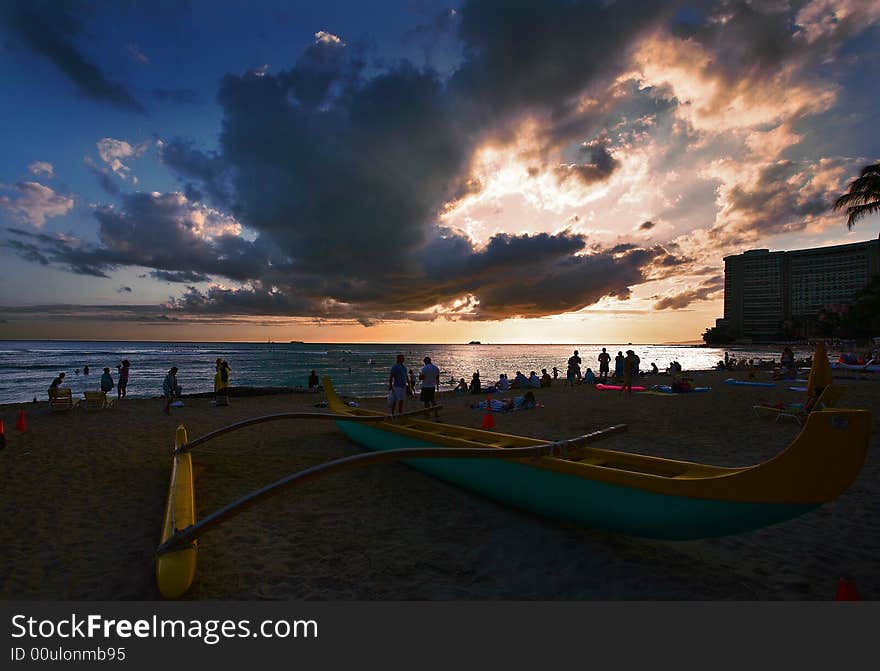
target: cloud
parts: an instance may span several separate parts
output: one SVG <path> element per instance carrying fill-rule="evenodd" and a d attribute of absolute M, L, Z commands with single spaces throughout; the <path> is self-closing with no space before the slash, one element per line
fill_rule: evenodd
<path fill-rule="evenodd" d="M 46 224 L 46 219 L 66 215 L 74 206 L 74 197 L 58 194 L 49 187 L 35 182 L 18 182 L 12 187 L 3 187 L 18 193 L 14 196 L 0 195 L 0 209 L 7 211 L 11 216 L 20 221 L 26 222 L 37 228 L 41 228 Z"/>
<path fill-rule="evenodd" d="M 142 64 L 149 64 L 150 62 L 149 58 L 143 53 L 137 44 L 133 43 L 126 44 L 126 49 L 134 60 Z"/>
<path fill-rule="evenodd" d="M 24 257 L 34 259 L 38 256 L 68 267 L 72 272 L 103 277 L 110 271 L 121 266 L 140 266 L 177 273 L 193 273 L 197 276 L 216 274 L 241 281 L 264 274 L 269 265 L 270 251 L 258 242 L 249 242 L 240 236 L 241 226 L 234 218 L 201 204 L 189 202 L 182 194 L 137 193 L 121 195 L 121 208 L 100 205 L 93 213 L 98 225 L 99 245 L 68 236 L 33 235 L 19 229 L 11 229 L 18 253 Z M 284 270 L 283 260 L 275 259 L 277 271 Z"/>
<path fill-rule="evenodd" d="M 803 230 L 810 226 L 822 228 L 834 225 L 840 220 L 831 212 L 831 205 L 844 186 L 846 179 L 854 171 L 858 159 L 821 159 L 817 162 L 783 160 L 746 166 L 734 161 L 718 161 L 706 170 L 721 177 L 722 183 L 718 190 L 717 202 L 719 207 L 714 225 L 708 232 L 720 244 L 754 240 L 763 237 Z"/>
<path fill-rule="evenodd" d="M 669 309 L 676 310 L 684 309 L 694 302 L 708 300 L 715 298 L 723 291 L 724 285 L 723 277 L 717 276 L 703 281 L 695 288 L 662 297 L 653 305 L 653 309 L 660 311 Z"/>
<path fill-rule="evenodd" d="M 131 293 L 133 289 L 129 286 L 120 286 L 117 290 L 118 293 Z"/>
<path fill-rule="evenodd" d="M 557 175 L 562 182 L 573 176 L 578 177 L 584 184 L 589 185 L 606 180 L 619 167 L 620 162 L 612 156 L 607 147 L 607 142 L 594 140 L 594 141 L 582 143 L 581 151 L 589 155 L 588 163 L 562 165 L 557 168 Z"/>
<path fill-rule="evenodd" d="M 46 177 L 51 179 L 54 175 L 54 168 L 51 163 L 42 161 L 34 161 L 28 165 L 28 170 L 33 174 L 38 177 L 41 175 L 45 175 Z"/>
<path fill-rule="evenodd" d="M 641 224 L 637 227 L 641 230 L 645 231 L 653 229 L 656 225 L 656 224 L 650 221 L 646 221 Z"/>
<path fill-rule="evenodd" d="M 97 165 L 95 161 L 89 156 L 84 156 L 83 161 L 89 171 L 96 176 L 102 189 L 110 195 L 114 196 L 119 194 L 121 191 L 119 184 L 113 177 L 111 171 L 107 168 Z"/>
<path fill-rule="evenodd" d="M 231 171 L 228 163 L 217 153 L 200 151 L 190 142 L 181 138 L 176 138 L 169 141 L 157 141 L 160 161 L 186 180 L 194 180 L 201 185 L 201 190 L 190 182 L 186 187 L 197 199 L 201 201 L 202 191 L 208 194 L 217 206 L 235 210 Z"/>
<path fill-rule="evenodd" d="M 158 270 L 149 273 L 150 276 L 161 281 L 176 283 L 190 284 L 195 283 L 206 282 L 210 280 L 210 276 L 191 271 L 181 271 L 173 272 Z"/>
<path fill-rule="evenodd" d="M 1 10 L 6 19 L 6 23 L 13 37 L 36 53 L 45 58 L 73 83 L 79 93 L 91 99 L 112 104 L 121 109 L 141 113 L 145 110 L 123 85 L 110 80 L 98 66 L 85 57 L 76 44 L 77 39 L 86 36 L 81 19 L 89 9 L 80 2 L 61 3 L 40 1 L 18 1 L 4 4 Z"/>
<path fill-rule="evenodd" d="M 125 141 L 111 138 L 103 138 L 96 143 L 99 156 L 119 178 L 136 184 L 139 180 L 134 176 L 130 175 L 130 169 L 121 160 L 140 156 L 148 149 L 151 143 L 147 141 L 135 146 Z"/>

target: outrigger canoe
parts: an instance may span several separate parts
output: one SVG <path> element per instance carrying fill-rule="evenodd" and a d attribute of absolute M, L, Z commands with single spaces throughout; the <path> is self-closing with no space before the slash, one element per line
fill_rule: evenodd
<path fill-rule="evenodd" d="M 831 409 L 811 413 L 801 432 L 780 455 L 750 467 L 728 468 L 589 447 L 582 448 L 568 458 L 548 456 L 522 459 L 414 459 L 403 462 L 419 470 L 502 503 L 551 518 L 633 536 L 678 540 L 695 539 L 746 532 L 799 516 L 837 498 L 855 480 L 866 458 L 872 417 L 866 410 Z M 354 442 L 370 450 L 381 451 L 428 447 L 504 449 L 540 445 L 546 441 L 403 417 L 394 422 L 336 421 L 340 429 Z M 328 377 L 323 380 L 329 408 L 335 414 L 361 418 L 382 413 L 347 406 L 337 395 Z"/>

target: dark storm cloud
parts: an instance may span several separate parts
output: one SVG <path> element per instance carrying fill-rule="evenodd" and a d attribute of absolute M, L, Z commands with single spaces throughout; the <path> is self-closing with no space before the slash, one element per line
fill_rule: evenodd
<path fill-rule="evenodd" d="M 42 251 L 42 247 L 34 243 L 12 238 L 0 243 L 0 247 L 4 247 L 11 250 L 21 258 L 27 261 L 45 266 L 50 265 L 51 261 Z"/>
<path fill-rule="evenodd" d="M 76 45 L 76 40 L 82 36 L 84 31 L 80 18 L 90 8 L 83 3 L 75 2 L 62 3 L 45 0 L 13 0 L 5 3 L 0 11 L 0 19 L 12 35 L 33 51 L 47 59 L 71 81 L 82 95 L 100 101 L 110 103 L 122 109 L 143 113 L 144 109 L 138 101 L 134 99 L 124 86 L 109 79 L 100 68 L 85 57 Z"/>
<path fill-rule="evenodd" d="M 273 312 L 313 308 L 323 300 L 362 315 L 415 313 L 474 293 L 481 313 L 493 319 L 505 313 L 503 277 L 517 269 L 531 271 L 533 280 L 515 310 L 529 315 L 582 307 L 605 295 L 628 295 L 628 283 L 641 274 L 615 251 L 601 258 L 603 272 L 588 272 L 601 264 L 598 256 L 573 257 L 585 244 L 578 236 L 496 236 L 481 250 L 461 236 L 439 228 L 435 220 L 446 204 L 480 188 L 467 174 L 473 150 L 506 123 L 528 114 L 566 114 L 572 99 L 599 76 L 611 73 L 636 38 L 666 16 L 669 9 L 635 2 L 605 3 L 555 0 L 545 3 L 467 2 L 458 13 L 458 36 L 464 45 L 465 61 L 448 82 L 432 71 L 401 62 L 372 75 L 365 74 L 362 55 L 334 36 L 321 32 L 291 70 L 224 76 L 217 97 L 225 113 L 218 153 L 206 153 L 179 138 L 163 145 L 162 160 L 197 190 L 229 208 L 241 222 L 271 241 L 291 262 L 291 272 L 251 275 L 251 284 L 239 293 L 191 294 L 181 304 L 193 309 L 245 309 L 245 302 Z M 569 173 L 588 183 L 606 179 L 619 165 L 604 140 L 583 145 L 584 160 L 570 167 Z"/>
<path fill-rule="evenodd" d="M 175 272 L 156 270 L 149 273 L 150 276 L 158 280 L 173 283 L 195 283 L 206 282 L 210 280 L 210 276 L 191 271 L 181 271 Z"/>
<path fill-rule="evenodd" d="M 593 141 L 582 146 L 581 151 L 587 155 L 587 162 L 582 164 L 571 164 L 559 166 L 556 171 L 557 176 L 560 181 L 564 181 L 573 176 L 579 178 L 584 184 L 589 185 L 606 180 L 619 166 L 619 161 L 611 155 L 605 142 Z"/>
<path fill-rule="evenodd" d="M 479 294 L 480 305 L 472 319 L 503 319 L 511 317 L 537 317 L 573 311 L 596 302 L 606 296 L 627 299 L 630 295 L 629 287 L 645 280 L 643 269 L 653 254 L 646 250 L 635 250 L 620 256 L 605 254 L 582 256 L 569 256 L 561 258 L 542 273 L 516 275 L 516 281 L 497 281 L 486 287 Z"/>
<path fill-rule="evenodd" d="M 285 87 L 294 97 L 297 104 L 309 110 L 317 108 L 327 101 L 334 87 L 339 90 L 356 81 L 364 64 L 363 60 L 347 52 L 346 45 L 336 36 L 322 31 L 316 34 L 314 42 L 306 48 L 295 67 L 281 75 Z"/>
<path fill-rule="evenodd" d="M 159 157 L 162 162 L 182 177 L 196 181 L 201 185 L 201 189 L 189 182 L 185 187 L 189 200 L 201 200 L 202 191 L 208 194 L 216 205 L 234 210 L 228 163 L 216 154 L 198 150 L 189 141 L 179 138 L 159 144 Z"/>
<path fill-rule="evenodd" d="M 42 259 L 66 266 L 75 273 L 107 278 L 107 272 L 121 266 L 143 266 L 163 271 L 191 273 L 190 278 L 214 274 L 242 281 L 259 276 L 265 272 L 273 251 L 258 241 L 249 242 L 234 232 L 237 227 L 234 221 L 214 211 L 192 205 L 180 194 L 158 194 L 136 193 L 123 195 L 121 209 L 105 206 L 95 209 L 94 215 L 99 224 L 98 236 L 101 244 L 91 244 L 64 236 L 32 233 L 19 229 L 9 229 L 15 237 L 4 244 L 24 258 L 42 263 Z M 275 257 L 275 263 L 283 269 L 283 259 Z"/>
<path fill-rule="evenodd" d="M 497 320 L 513 317 L 537 317 L 577 310 L 606 296 L 629 297 L 629 286 L 646 281 L 645 270 L 666 252 L 661 248 L 645 249 L 630 247 L 576 255 L 586 249 L 583 237 L 569 233 L 529 236 L 496 235 L 481 249 L 475 248 L 469 240 L 449 230 L 444 230 L 430 241 L 419 258 L 420 271 L 371 283 L 343 282 L 331 287 L 326 281 L 312 285 L 297 282 L 295 286 L 270 286 L 259 282 L 239 290 L 212 288 L 202 292 L 192 288 L 171 306 L 177 310 L 194 313 L 295 315 L 356 319 L 367 317 L 370 322 L 392 319 L 433 320 L 442 315 L 452 319 Z M 451 304 L 464 296 L 473 296 L 456 308 Z M 325 300 L 328 293 L 337 300 Z M 439 309 L 426 310 L 432 306 L 443 306 Z"/>
<path fill-rule="evenodd" d="M 593 81 L 616 73 L 622 62 L 622 57 L 641 35 L 670 14 L 670 4 L 624 0 L 616 3 L 556 0 L 538 3 L 527 0 L 465 0 L 460 11 L 459 34 L 465 49 L 465 62 L 452 78 L 452 87 L 480 108 L 479 113 L 494 117 L 520 113 L 523 109 L 547 110 L 558 116 L 568 111 L 573 97 Z"/>
<path fill-rule="evenodd" d="M 676 294 L 664 297 L 657 301 L 652 307 L 656 310 L 662 310 L 671 309 L 676 310 L 683 309 L 690 305 L 692 302 L 706 300 L 714 297 L 723 290 L 724 284 L 724 279 L 720 276 L 716 276 L 703 281 L 697 287 Z"/>
<path fill-rule="evenodd" d="M 45 265 L 55 263 L 63 265 L 72 273 L 105 278 L 109 277 L 105 271 L 107 265 L 94 259 L 92 253 L 82 248 L 77 241 L 73 241 L 66 236 L 58 234 L 37 233 L 15 228 L 6 229 L 15 237 L 6 239 L 1 245 L 11 249 L 23 259 Z"/>
<path fill-rule="evenodd" d="M 655 227 L 656 224 L 650 221 L 646 221 L 639 225 L 639 230 L 643 230 L 645 231 L 650 230 Z"/>

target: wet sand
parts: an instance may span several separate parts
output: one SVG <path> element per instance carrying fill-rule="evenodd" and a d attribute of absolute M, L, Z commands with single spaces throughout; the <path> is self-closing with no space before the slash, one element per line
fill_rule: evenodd
<path fill-rule="evenodd" d="M 643 540 L 566 525 L 507 508 L 395 463 L 351 471 L 300 487 L 252 509 L 200 539 L 197 575 L 188 599 L 446 600 L 451 599 L 631 600 L 832 599 L 840 576 L 854 580 L 863 598 L 880 598 L 880 460 L 879 456 L 880 374 L 876 381 L 838 380 L 849 387 L 841 405 L 875 410 L 871 451 L 857 481 L 835 502 L 794 520 L 746 534 L 689 542 Z M 50 413 L 46 403 L 0 406 L 0 417 L 6 425 L 7 447 L 0 452 L 0 504 L 4 522 L 0 529 L 0 597 L 7 599 L 155 599 L 154 560 L 170 473 L 170 448 L 177 423 L 185 425 L 191 437 L 257 415 L 314 408 L 321 395 L 287 394 L 232 399 L 229 407 L 214 407 L 208 398 L 192 398 L 167 418 L 161 400 L 128 399 L 111 411 Z M 799 401 L 804 396 L 779 383 L 775 389 L 726 386 L 721 381 L 731 373 L 698 373 L 697 384 L 714 387 L 711 393 L 682 396 L 622 396 L 584 386 L 536 390 L 541 409 L 495 416 L 498 431 L 548 439 L 572 437 L 616 423 L 627 423 L 630 430 L 600 443 L 604 447 L 725 466 L 746 466 L 783 451 L 798 431 L 797 425 L 756 418 L 750 408 L 756 401 Z M 297 470 L 362 451 L 328 421 L 263 423 L 199 447 L 194 454 L 198 516 L 203 516 L 246 493 Z M 444 421 L 478 428 L 483 413 L 466 407 L 477 397 L 442 394 Z M 20 407 L 27 411 L 28 431 L 22 435 L 13 430 Z M 364 407 L 382 408 L 382 399 L 364 401 Z"/>

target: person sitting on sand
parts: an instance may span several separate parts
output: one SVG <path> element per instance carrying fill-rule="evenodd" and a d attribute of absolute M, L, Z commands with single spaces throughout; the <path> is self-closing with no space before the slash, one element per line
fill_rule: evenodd
<path fill-rule="evenodd" d="M 542 369 L 542 375 L 540 381 L 540 387 L 550 387 L 552 384 L 552 379 L 548 373 L 546 369 Z"/>
<path fill-rule="evenodd" d="M 106 393 L 111 391 L 114 388 L 115 384 L 110 373 L 110 368 L 106 366 L 103 370 L 103 373 L 100 380 L 100 387 L 101 391 Z"/>
<path fill-rule="evenodd" d="M 500 373 L 499 380 L 497 386 L 498 390 L 503 392 L 507 391 L 511 388 L 511 384 L 506 373 Z"/>
<path fill-rule="evenodd" d="M 658 375 L 660 371 L 655 362 L 651 362 L 651 370 L 650 374 L 654 375 Z"/>
<path fill-rule="evenodd" d="M 533 388 L 540 388 L 541 384 L 540 379 L 534 370 L 530 372 L 527 386 Z"/>
<path fill-rule="evenodd" d="M 460 392 L 464 393 L 468 392 L 468 386 L 464 378 L 461 378 L 455 390 L 456 392 Z"/>
<path fill-rule="evenodd" d="M 532 409 L 538 406 L 533 392 L 529 391 L 522 396 L 514 398 L 514 409 Z"/>
<path fill-rule="evenodd" d="M 52 381 L 48 390 L 48 395 L 50 400 L 53 400 L 57 397 L 59 388 L 62 386 L 65 377 L 65 373 L 61 372 Z"/>
<path fill-rule="evenodd" d="M 596 383 L 596 377 L 592 369 L 588 367 L 585 374 L 584 373 L 583 380 L 584 384 L 589 384 L 591 385 Z"/>
<path fill-rule="evenodd" d="M 676 377 L 671 384 L 671 388 L 674 393 L 685 393 L 691 391 L 693 387 L 690 380 L 684 377 Z"/>
<path fill-rule="evenodd" d="M 511 384 L 511 388 L 524 388 L 528 386 L 528 380 L 525 376 L 521 371 L 516 371 L 515 378 Z"/>
<path fill-rule="evenodd" d="M 492 412 L 500 413 L 518 410 L 532 409 L 538 406 L 533 392 L 528 391 L 523 395 L 512 398 L 504 399 L 493 398 L 489 400 L 488 406 Z M 470 404 L 469 408 L 484 410 L 487 408 L 487 401 L 478 401 Z"/>
<path fill-rule="evenodd" d="M 559 373 L 558 368 L 555 366 L 552 368 L 553 378 L 554 381 L 558 379 Z"/>
<path fill-rule="evenodd" d="M 319 379 L 317 375 L 315 370 L 311 370 L 308 379 L 308 386 L 309 390 L 313 392 L 317 392 L 319 387 Z"/>
<path fill-rule="evenodd" d="M 471 383 L 469 389 L 469 394 L 480 394 L 482 391 L 480 377 L 478 370 L 473 374 Z"/>
<path fill-rule="evenodd" d="M 178 371 L 178 367 L 172 367 L 168 372 L 163 380 L 163 396 L 166 400 L 166 404 L 163 411 L 167 414 L 170 414 L 170 408 L 176 397 L 180 396 L 182 390 L 180 386 L 178 385 L 176 376 Z"/>

